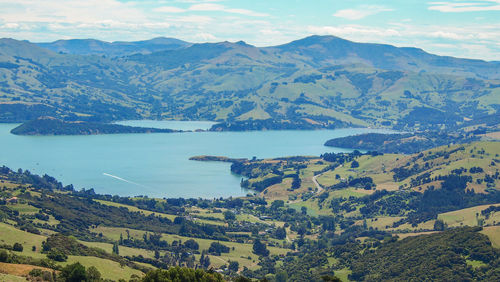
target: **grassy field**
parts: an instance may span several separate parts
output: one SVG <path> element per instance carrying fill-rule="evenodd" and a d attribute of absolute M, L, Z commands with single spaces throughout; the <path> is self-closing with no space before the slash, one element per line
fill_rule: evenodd
<path fill-rule="evenodd" d="M 10 276 L 18 276 L 16 277 L 22 276 L 26 277 L 28 275 L 31 270 L 36 269 L 40 269 L 46 271 L 53 272 L 53 270 L 51 269 L 46 268 L 37 266 L 22 264 L 16 264 L 6 263 L 0 262 L 0 273 L 4 274 L 8 274 Z M 2 276 L 0 276 L 1 280 L 0 281 L 12 281 L 10 280 L 3 280 Z M 25 277 L 22 281 L 26 281 Z"/>
<path fill-rule="evenodd" d="M 7 244 L 12 245 L 15 243 L 21 243 L 23 246 L 23 250 L 22 254 L 28 256 L 36 258 L 45 258 L 45 255 L 40 253 L 42 242 L 46 240 L 45 236 L 38 235 L 19 230 L 12 226 L 5 223 L 0 223 L 0 242 L 3 244 Z M 36 251 L 32 251 L 32 246 L 36 246 Z"/>
<path fill-rule="evenodd" d="M 35 258 L 46 258 L 46 255 L 41 253 L 42 242 L 46 240 L 45 236 L 38 235 L 19 230 L 12 226 L 4 223 L 0 223 L 0 243 L 11 245 L 19 241 L 23 246 L 23 251 L 19 254 Z M 131 274 L 137 274 L 141 275 L 141 272 L 127 267 L 122 268 L 118 263 L 108 260 L 93 257 L 73 256 L 69 256 L 68 261 L 62 264 L 64 265 L 78 261 L 87 267 L 93 265 L 98 268 L 104 278 L 117 280 L 121 278 L 129 280 Z M 0 267 L 0 273 L 6 273 L 16 275 L 26 275 L 34 266 L 26 266 L 15 264 L 2 264 Z M 120 246 L 120 255 L 141 255 L 152 258 L 155 254 L 151 251 Z M 83 244 L 90 247 L 95 247 L 103 249 L 111 254 L 112 249 L 112 245 L 107 243 L 87 242 L 79 241 Z M 36 247 L 35 251 L 32 250 L 32 246 Z M 0 280 L 1 281 L 11 281 L 9 280 Z"/>
<path fill-rule="evenodd" d="M 27 204 L 23 204 L 19 203 L 19 204 L 10 205 L 9 208 L 13 210 L 17 211 L 21 214 L 34 214 L 38 212 L 40 210 L 37 208 Z"/>
<path fill-rule="evenodd" d="M 338 167 L 331 171 L 327 171 L 318 178 L 318 182 L 324 187 L 328 187 L 338 183 L 344 179 L 362 177 L 371 177 L 376 185 L 378 191 L 384 189 L 390 191 L 398 190 L 400 186 L 410 186 L 411 179 L 423 174 L 429 172 L 432 177 L 442 176 L 450 174 L 452 170 L 460 168 L 470 169 L 471 167 L 478 166 L 484 169 L 484 173 L 472 174 L 466 172 L 465 175 L 471 175 L 474 179 L 483 178 L 485 174 L 493 174 L 498 170 L 497 166 L 490 164 L 497 158 L 500 151 L 500 142 L 478 142 L 473 144 L 459 145 L 434 148 L 423 153 L 426 155 L 441 152 L 449 152 L 463 145 L 465 149 L 453 153 L 446 157 L 442 156 L 431 160 L 425 160 L 423 157 L 413 160 L 414 155 L 408 155 L 386 154 L 374 157 L 367 155 L 359 157 L 357 160 L 360 164 L 358 168 L 352 169 L 350 163 Z M 392 168 L 403 166 L 409 162 L 417 164 L 422 167 L 427 163 L 431 164 L 431 168 L 416 174 L 400 182 L 394 181 Z M 484 193 L 486 187 L 485 183 L 477 184 L 474 180 L 473 183 L 469 183 L 468 187 L 478 193 Z M 439 186 L 439 182 L 415 187 L 414 189 L 418 191 L 424 191 L 428 185 Z M 498 187 L 499 180 L 497 180 L 494 187 Z M 335 178 L 338 175 L 340 179 Z"/>
<path fill-rule="evenodd" d="M 108 201 L 100 200 L 94 200 L 104 205 L 112 206 L 117 207 L 124 207 L 128 209 L 129 211 L 134 212 L 139 212 L 147 216 L 151 214 L 154 214 L 158 216 L 167 218 L 173 221 L 175 219 L 176 215 L 167 214 L 155 212 L 153 212 L 137 208 L 138 207 L 117 203 Z"/>
<path fill-rule="evenodd" d="M 351 274 L 352 271 L 346 268 L 347 269 L 336 270 L 334 271 L 334 275 L 340 279 L 344 282 L 350 281 L 352 281 L 348 279 L 348 275 Z"/>
<path fill-rule="evenodd" d="M 484 263 L 484 262 L 476 260 L 466 260 L 467 265 L 469 265 L 473 268 L 477 268 L 481 267 L 486 266 L 488 265 Z"/>
<path fill-rule="evenodd" d="M 81 256 L 69 256 L 67 262 L 61 263 L 61 265 L 65 265 L 74 263 L 79 262 L 87 268 L 93 266 L 97 268 L 101 274 L 103 279 L 108 279 L 117 280 L 122 279 L 129 280 L 132 275 L 143 276 L 142 272 L 131 268 L 126 266 L 120 266 L 120 264 L 116 262 L 108 260 L 95 257 Z"/>
<path fill-rule="evenodd" d="M 492 246 L 500 249 L 500 226 L 489 226 L 491 227 L 486 227 L 480 232 L 483 234 L 487 235 L 492 243 Z"/>
<path fill-rule="evenodd" d="M 26 278 L 24 277 L 18 276 L 7 274 L 0 273 L 0 281 L 18 282 L 25 282 L 26 280 Z"/>
<path fill-rule="evenodd" d="M 252 244 L 241 243 L 233 242 L 226 242 L 218 241 L 222 244 L 226 245 L 231 249 L 229 253 L 224 253 L 219 256 L 210 256 L 211 264 L 212 266 L 217 267 L 228 263 L 228 261 L 238 261 L 241 267 L 245 266 L 250 269 L 254 269 L 258 268 L 257 264 L 258 260 L 258 256 L 252 253 Z M 180 236 L 176 235 L 164 234 L 162 239 L 170 243 L 176 240 L 180 240 L 184 242 L 192 238 Z M 197 241 L 200 247 L 200 251 L 203 250 L 207 250 L 212 242 L 218 242 L 214 240 L 202 239 L 195 238 L 194 240 Z M 284 254 L 292 250 L 273 247 L 268 247 L 271 255 L 277 255 Z M 196 259 L 199 259 L 198 255 Z"/>
<path fill-rule="evenodd" d="M 221 255 L 220 257 L 213 256 L 211 259 L 212 266 L 217 267 L 226 263 L 230 260 L 238 261 L 241 266 L 254 267 L 255 269 L 254 261 L 257 261 L 257 256 L 252 253 L 252 244 L 239 243 L 235 242 L 220 242 L 223 244 L 231 248 L 230 253 Z M 162 239 L 170 243 L 180 240 L 184 242 L 190 239 L 194 239 L 200 245 L 200 252 L 203 250 L 207 250 L 212 242 L 218 242 L 218 241 L 206 239 L 193 238 L 169 234 L 162 234 Z M 92 232 L 98 232 L 102 233 L 104 237 L 114 240 L 118 240 L 121 233 L 125 238 L 126 234 L 125 228 L 103 227 L 92 229 Z M 120 254 L 124 256 L 126 252 L 138 254 L 142 252 L 147 252 L 147 254 L 142 253 L 144 257 L 153 255 L 149 251 L 136 249 L 130 249 L 120 246 Z M 270 253 L 278 255 L 286 253 L 291 250 L 274 247 L 268 247 Z M 142 238 L 144 231 L 133 230 L 129 229 L 130 236 L 136 238 Z M 110 244 L 94 243 L 85 243 L 85 244 L 103 248 L 103 249 L 108 250 L 112 246 Z"/>
<path fill-rule="evenodd" d="M 485 205 L 473 207 L 455 211 L 444 213 L 438 215 L 438 219 L 439 219 L 446 223 L 449 227 L 470 226 L 478 226 L 478 219 L 483 219 L 483 216 L 481 216 L 481 211 L 491 206 L 500 206 L 500 204 L 494 204 L 492 205 Z M 495 214 L 485 221 L 486 224 L 491 223 L 494 221 L 500 221 L 500 213 L 496 212 Z"/>
<path fill-rule="evenodd" d="M 137 256 L 142 255 L 143 257 L 150 258 L 154 258 L 154 251 L 136 248 L 132 248 L 124 246 L 119 246 L 119 252 L 121 256 Z M 93 242 L 78 241 L 81 243 L 89 247 L 93 247 L 102 249 L 108 253 L 112 253 L 112 251 L 113 245 L 109 243 Z"/>
<path fill-rule="evenodd" d="M 119 207 L 123 207 L 127 208 L 130 212 L 139 212 L 147 216 L 151 214 L 154 214 L 158 216 L 167 218 L 173 221 L 177 217 L 176 215 L 154 212 L 150 211 L 141 209 L 134 206 L 127 205 L 108 201 L 100 200 L 94 200 L 100 203 L 105 205 Z M 196 222 L 207 224 L 218 225 L 225 225 L 225 223 L 220 221 L 201 218 L 196 218 L 197 213 L 198 215 L 210 217 L 219 218 L 223 219 L 223 215 L 219 213 L 211 213 L 207 211 L 200 209 L 195 209 L 196 212 L 192 215 L 195 219 Z"/>
<path fill-rule="evenodd" d="M 396 228 L 388 228 L 387 231 L 398 232 L 405 231 L 416 232 L 420 232 L 424 230 L 433 230 L 434 226 L 435 220 L 430 220 L 428 221 L 419 223 L 415 228 L 411 224 L 407 223 L 401 225 Z"/>
<path fill-rule="evenodd" d="M 400 238 L 398 239 L 403 239 L 405 238 L 417 236 L 422 235 L 426 235 L 438 232 L 439 231 L 427 231 L 425 232 L 419 232 L 401 233 L 394 234 L 396 235 Z"/>
<path fill-rule="evenodd" d="M 100 227 L 90 229 L 91 232 L 96 233 L 102 233 L 105 237 L 114 241 L 118 241 L 120 239 L 120 235 L 124 236 L 123 237 L 123 238 L 127 238 L 127 229 L 128 231 L 131 239 L 133 238 L 138 239 L 142 239 L 144 234 L 146 233 L 146 231 L 130 229 L 126 228 L 114 227 L 108 227 L 98 226 Z"/>
<path fill-rule="evenodd" d="M 347 179 L 350 177 L 358 178 L 359 177 L 371 177 L 376 185 L 378 190 L 384 189 L 389 190 L 397 190 L 398 186 L 394 181 L 391 173 L 387 172 L 393 168 L 394 161 L 402 156 L 394 154 L 384 154 L 384 155 L 372 157 L 368 155 L 362 156 L 357 159 L 360 165 L 358 168 L 352 169 L 350 163 L 340 166 L 331 171 L 328 171 L 318 177 L 318 181 L 322 186 L 327 187 L 340 183 L 343 179 Z M 336 179 L 336 175 L 340 175 L 340 179 Z"/>

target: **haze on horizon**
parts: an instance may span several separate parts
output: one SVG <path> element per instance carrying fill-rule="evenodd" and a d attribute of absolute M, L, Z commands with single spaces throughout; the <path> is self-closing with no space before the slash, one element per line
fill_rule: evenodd
<path fill-rule="evenodd" d="M 170 37 L 192 42 L 244 41 L 255 46 L 279 45 L 314 34 L 323 35 L 332 35 L 359 42 L 381 43 L 399 46 L 417 47 L 434 54 L 496 61 L 500 61 L 500 0 L 453 0 L 439 2 L 410 0 L 402 2 L 396 0 L 378 1 L 347 1 L 319 0 L 314 2 L 302 0 L 249 1 L 239 0 L 165 0 L 151 1 L 108 0 L 66 1 L 49 0 L 43 1 L 19 0 L 14 3 L 8 0 L 0 0 L 0 36 L 35 42 L 47 42 L 62 39 L 91 38 L 106 41 L 133 41 L 150 39 L 156 37 Z"/>

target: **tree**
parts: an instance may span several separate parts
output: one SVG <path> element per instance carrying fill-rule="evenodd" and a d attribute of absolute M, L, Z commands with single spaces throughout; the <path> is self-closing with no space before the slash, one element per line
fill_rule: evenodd
<path fill-rule="evenodd" d="M 444 231 L 446 228 L 446 224 L 441 220 L 436 220 L 434 224 L 434 230 L 439 231 Z"/>
<path fill-rule="evenodd" d="M 17 252 L 21 252 L 23 251 L 23 247 L 22 244 L 15 242 L 17 243 L 14 243 L 12 250 Z"/>
<path fill-rule="evenodd" d="M 271 209 L 275 210 L 281 207 L 284 207 L 284 201 L 282 200 L 276 200 L 274 201 L 273 201 L 271 205 Z"/>
<path fill-rule="evenodd" d="M 224 217 L 226 221 L 234 221 L 236 219 L 236 215 L 233 212 L 229 211 L 225 211 L 224 213 Z"/>
<path fill-rule="evenodd" d="M 339 278 L 335 276 L 326 275 L 321 277 L 324 282 L 341 282 L 341 278 L 340 280 Z"/>
<path fill-rule="evenodd" d="M 101 274 L 95 266 L 90 266 L 87 270 L 87 281 L 90 282 L 97 282 L 101 281 Z"/>
<path fill-rule="evenodd" d="M 8 257 L 9 257 L 7 252 L 5 250 L 1 250 L 0 253 L 0 262 L 6 262 L 8 261 Z"/>
<path fill-rule="evenodd" d="M 359 167 L 359 163 L 355 160 L 353 160 L 351 164 L 351 168 L 358 168 Z"/>
<path fill-rule="evenodd" d="M 197 250 L 199 249 L 199 245 L 195 240 L 191 239 L 187 240 L 184 244 L 185 247 L 193 250 Z"/>
<path fill-rule="evenodd" d="M 148 272 L 142 281 L 145 282 L 160 282 L 181 281 L 204 282 L 220 282 L 224 281 L 222 276 L 217 273 L 210 273 L 200 269 L 196 270 L 188 268 L 172 267 L 167 270 L 163 270 L 159 269 L 152 271 Z"/>
<path fill-rule="evenodd" d="M 210 260 L 209 256 L 206 255 L 205 251 L 203 251 L 200 258 L 200 263 L 201 267 L 207 269 L 210 265 Z"/>
<path fill-rule="evenodd" d="M 233 272 L 237 272 L 239 268 L 239 263 L 236 261 L 229 261 L 229 267 L 228 265 L 229 270 Z"/>
<path fill-rule="evenodd" d="M 61 277 L 67 282 L 79 282 L 86 281 L 87 279 L 87 274 L 84 266 L 82 265 L 78 262 L 76 262 L 76 263 L 68 265 L 61 270 Z"/>
<path fill-rule="evenodd" d="M 118 255 L 119 253 L 119 247 L 117 242 L 116 241 L 113 245 L 112 252 L 113 253 Z"/>
<path fill-rule="evenodd" d="M 278 282 L 284 282 L 288 281 L 288 276 L 286 272 L 284 271 L 280 271 L 282 272 L 278 272 L 275 277 L 275 281 Z"/>
<path fill-rule="evenodd" d="M 307 215 L 307 207 L 303 206 L 301 208 L 301 212 L 303 215 Z"/>
<path fill-rule="evenodd" d="M 241 276 L 240 276 L 236 278 L 232 281 L 237 282 L 252 282 L 252 280 L 248 278 Z M 262 281 L 267 281 L 267 278 L 266 280 L 262 279 L 264 280 L 259 280 Z"/>
<path fill-rule="evenodd" d="M 267 248 L 265 244 L 260 241 L 261 240 L 256 239 L 254 242 L 253 247 L 253 253 L 258 255 L 261 256 L 268 256 L 269 254 L 269 250 L 267 250 Z"/>
<path fill-rule="evenodd" d="M 230 248 L 225 245 L 222 244 L 217 242 L 212 242 L 208 250 L 208 252 L 214 254 L 219 255 L 222 253 L 228 253 L 230 252 Z"/>
<path fill-rule="evenodd" d="M 276 238 L 281 240 L 286 238 L 286 229 L 283 227 L 278 227 L 275 232 L 275 236 Z"/>
<path fill-rule="evenodd" d="M 301 180 L 299 176 L 297 175 L 296 174 L 293 178 L 292 184 L 291 185 L 291 189 L 295 190 L 296 189 L 300 188 L 301 184 Z"/>
<path fill-rule="evenodd" d="M 47 257 L 48 258 L 55 261 L 62 262 L 66 261 L 68 257 L 67 256 L 66 254 L 61 251 L 57 249 L 53 249 L 48 252 Z"/>

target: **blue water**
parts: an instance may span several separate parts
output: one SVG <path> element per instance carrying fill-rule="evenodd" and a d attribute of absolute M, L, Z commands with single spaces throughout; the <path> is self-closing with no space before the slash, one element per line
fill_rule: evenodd
<path fill-rule="evenodd" d="M 304 131 L 262 131 L 240 132 L 203 132 L 144 134 L 127 134 L 80 136 L 18 136 L 8 133 L 16 124 L 0 124 L 0 165 L 5 165 L 13 169 L 22 168 L 37 174 L 47 174 L 55 177 L 65 185 L 72 184 L 77 188 L 93 188 L 99 193 L 127 196 L 144 195 L 152 197 L 196 197 L 209 198 L 245 195 L 249 192 L 240 188 L 241 177 L 230 173 L 230 163 L 189 161 L 189 157 L 197 155 L 217 155 L 238 158 L 266 158 L 299 155 L 317 155 L 327 152 L 349 151 L 322 146 L 325 141 L 332 138 L 369 132 L 382 132 L 374 129 L 351 129 Z M 123 124 L 181 129 L 205 129 L 210 127 L 210 123 L 169 121 L 147 121 L 143 123 L 136 121 L 130 121 Z"/>

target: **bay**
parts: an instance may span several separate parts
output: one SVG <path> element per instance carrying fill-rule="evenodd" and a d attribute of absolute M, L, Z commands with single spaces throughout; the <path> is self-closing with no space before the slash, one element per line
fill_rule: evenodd
<path fill-rule="evenodd" d="M 76 189 L 87 188 L 94 188 L 97 193 L 127 196 L 144 195 L 163 198 L 179 197 L 212 198 L 246 195 L 249 191 L 240 188 L 241 176 L 230 174 L 230 163 L 189 161 L 189 157 L 197 155 L 213 155 L 237 158 L 266 158 L 301 155 L 319 155 L 326 152 L 341 152 L 350 150 L 323 146 L 324 142 L 332 138 L 371 132 L 389 132 L 383 130 L 358 128 L 354 129 L 295 131 L 201 132 L 146 134 L 123 134 L 80 136 L 17 136 L 9 133 L 17 124 L 0 124 L 0 165 L 5 165 L 13 169 L 23 168 L 37 174 L 47 174 L 55 177 L 65 185 L 73 184 Z M 210 128 L 211 122 L 152 121 L 127 121 L 120 124 L 190 130 Z"/>

